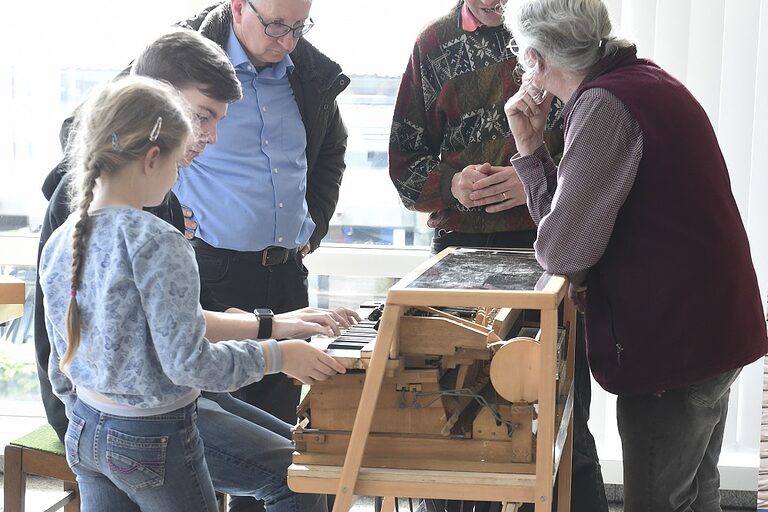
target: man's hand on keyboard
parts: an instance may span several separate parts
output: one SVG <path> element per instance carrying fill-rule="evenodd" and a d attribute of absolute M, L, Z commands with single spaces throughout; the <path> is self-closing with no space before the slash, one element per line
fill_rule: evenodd
<path fill-rule="evenodd" d="M 332 310 L 312 307 L 306 307 L 301 309 L 285 313 L 278 314 L 274 316 L 272 334 L 275 339 L 302 338 L 320 334 L 332 337 L 338 336 L 341 330 L 357 323 L 361 318 L 355 311 L 343 307 Z"/>

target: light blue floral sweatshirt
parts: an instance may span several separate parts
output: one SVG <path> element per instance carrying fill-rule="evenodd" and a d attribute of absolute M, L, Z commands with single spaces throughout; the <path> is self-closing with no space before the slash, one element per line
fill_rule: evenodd
<path fill-rule="evenodd" d="M 59 361 L 67 348 L 66 313 L 70 297 L 72 249 L 72 234 L 77 218 L 74 214 L 52 235 L 43 250 L 39 267 L 40 279 L 45 298 L 46 324 L 51 343 L 49 374 L 54 391 L 71 411 L 78 386 L 83 390 L 81 398 L 97 393 L 125 410 L 135 410 L 135 415 L 156 414 L 191 403 L 201 390 L 230 391 L 258 380 L 266 373 L 277 373 L 283 366 L 277 342 L 235 341 L 210 343 L 204 338 L 205 322 L 199 302 L 199 281 L 197 265 L 191 246 L 174 227 L 148 213 L 128 207 L 112 207 L 93 212 L 81 282 L 77 295 L 81 319 L 81 344 L 68 370 L 71 380 L 59 370 Z"/>

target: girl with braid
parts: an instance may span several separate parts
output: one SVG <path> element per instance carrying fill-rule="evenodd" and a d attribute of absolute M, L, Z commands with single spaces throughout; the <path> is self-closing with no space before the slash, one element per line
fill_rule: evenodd
<path fill-rule="evenodd" d="M 82 511 L 216 511 L 216 502 L 197 427 L 197 399 L 201 390 L 228 391 L 261 379 L 263 375 L 292 369 L 290 346 L 304 341 L 223 341 L 211 344 L 204 338 L 205 322 L 199 302 L 199 280 L 193 250 L 178 229 L 141 209 L 161 203 L 176 179 L 179 165 L 195 137 L 186 104 L 172 87 L 148 78 L 129 77 L 110 84 L 89 99 L 80 115 L 75 142 L 72 216 L 55 231 L 43 249 L 39 269 L 45 300 L 46 326 L 51 342 L 49 373 L 53 389 L 66 406 L 69 423 L 65 437 L 66 459 L 79 480 Z M 269 511 L 295 510 L 290 496 L 272 496 Z"/>

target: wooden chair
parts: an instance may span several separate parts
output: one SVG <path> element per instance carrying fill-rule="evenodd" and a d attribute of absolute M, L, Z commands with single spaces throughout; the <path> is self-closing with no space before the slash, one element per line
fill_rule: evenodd
<path fill-rule="evenodd" d="M 65 458 L 63 445 L 51 426 L 47 424 L 6 445 L 5 450 L 4 475 L 4 512 L 25 512 L 26 479 L 29 474 L 61 480 L 66 494 L 45 508 L 43 512 L 52 512 L 63 508 L 65 512 L 79 512 L 80 508 L 79 492 L 75 476 L 68 466 Z M 227 512 L 226 495 L 217 493 L 219 512 Z"/>
<path fill-rule="evenodd" d="M 62 481 L 66 495 L 45 508 L 45 512 L 50 512 L 64 508 L 64 512 L 79 512 L 80 505 L 78 488 L 75 477 L 68 466 L 64 454 L 64 447 L 58 438 L 53 428 L 47 424 L 8 444 L 5 448 L 4 477 L 4 511 L 9 512 L 25 512 L 25 496 L 27 475 L 35 475 L 57 479 Z"/>

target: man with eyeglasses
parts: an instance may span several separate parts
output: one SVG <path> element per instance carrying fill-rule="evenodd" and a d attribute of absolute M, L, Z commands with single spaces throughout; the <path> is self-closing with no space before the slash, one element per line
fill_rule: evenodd
<path fill-rule="evenodd" d="M 302 257 L 318 247 L 336 207 L 343 172 L 347 135 L 335 99 L 350 83 L 339 66 L 302 37 L 314 26 L 310 16 L 311 0 L 227 0 L 181 23 L 218 43 L 226 51 L 242 87 L 243 99 L 231 105 L 227 116 L 219 124 L 217 141 L 182 171 L 174 190 L 182 205 L 191 210 L 198 225 L 193 243 L 202 280 L 221 302 L 255 313 L 268 324 L 273 312 L 279 313 L 308 306 L 307 273 Z M 290 379 L 270 376 L 233 394 L 291 424 L 295 423 L 300 390 Z M 250 498 L 232 498 L 230 511 L 259 510 Z"/>
<path fill-rule="evenodd" d="M 405 206 L 410 209 L 429 213 L 429 225 L 435 229 L 431 249 L 436 253 L 449 246 L 484 247 L 532 247 L 536 236 L 536 229 L 526 206 L 525 192 L 509 160 L 516 151 L 509 129 L 503 122 L 505 101 L 517 91 L 520 77 L 515 56 L 510 48 L 511 34 L 503 25 L 502 13 L 507 0 L 464 0 L 458 2 L 448 13 L 428 24 L 417 38 L 397 96 L 389 148 L 389 174 Z M 607 512 L 608 508 L 594 440 L 587 426 L 591 397 L 590 378 L 584 345 L 583 322 L 577 324 L 577 348 L 575 382 L 573 474 L 571 508 L 574 512 Z M 550 112 L 543 139 L 554 156 L 563 152 L 563 141 L 560 114 L 563 104 L 555 104 Z M 429 512 L 469 510 L 479 511 L 498 510 L 499 504 L 443 502 L 435 500 L 427 503 Z M 532 510 L 531 504 L 520 510 Z"/>

